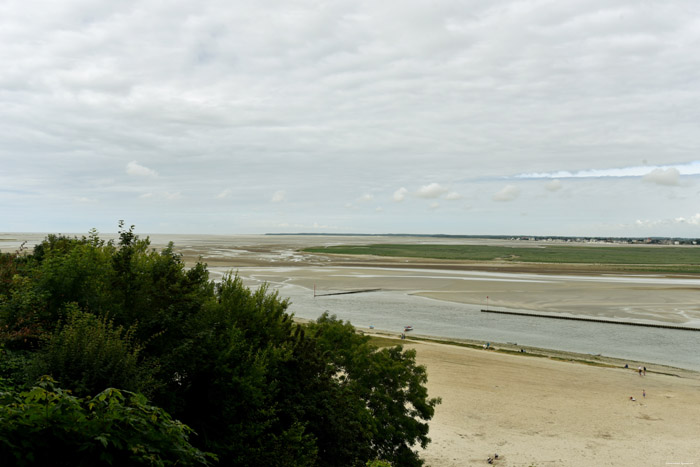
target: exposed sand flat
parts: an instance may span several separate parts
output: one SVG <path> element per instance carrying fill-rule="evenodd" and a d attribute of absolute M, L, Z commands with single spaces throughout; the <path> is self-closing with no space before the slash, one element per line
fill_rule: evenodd
<path fill-rule="evenodd" d="M 635 368 L 603 368 L 574 363 L 431 343 L 413 343 L 405 340 L 407 348 L 417 348 L 417 361 L 427 367 L 429 395 L 443 397 L 430 426 L 431 443 L 423 455 L 429 466 L 440 467 L 474 465 L 487 465 L 486 458 L 498 452 L 500 458 L 493 465 L 508 466 L 664 466 L 682 462 L 700 465 L 700 374 L 683 371 L 681 377 L 655 373 L 651 366 L 646 376 L 639 377 Z M 647 397 L 641 396 L 645 388 Z"/>
<path fill-rule="evenodd" d="M 356 267 L 339 266 L 335 263 L 323 266 L 313 265 L 293 265 L 269 267 L 251 266 L 238 269 L 241 276 L 275 284 L 287 283 L 327 292 L 380 288 L 387 291 L 416 295 L 439 300 L 485 306 L 488 295 L 491 308 L 511 309 L 564 314 L 576 316 L 677 324 L 700 327 L 700 278 L 673 278 L 636 275 L 631 276 L 544 274 L 476 271 L 454 271 L 437 269 Z"/>

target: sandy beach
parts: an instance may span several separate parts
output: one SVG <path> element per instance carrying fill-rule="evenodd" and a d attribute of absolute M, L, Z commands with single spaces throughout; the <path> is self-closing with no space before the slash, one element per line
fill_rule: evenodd
<path fill-rule="evenodd" d="M 647 376 L 639 376 L 635 366 L 625 370 L 619 361 L 616 367 L 604 367 L 452 346 L 442 344 L 405 341 L 407 348 L 416 348 L 418 362 L 427 367 L 429 394 L 443 398 L 430 425 L 431 443 L 422 455 L 428 466 L 447 467 L 488 465 L 486 459 L 498 452 L 499 458 L 493 465 L 508 466 L 566 466 L 570 467 L 700 465 L 700 374 L 648 367 Z"/>

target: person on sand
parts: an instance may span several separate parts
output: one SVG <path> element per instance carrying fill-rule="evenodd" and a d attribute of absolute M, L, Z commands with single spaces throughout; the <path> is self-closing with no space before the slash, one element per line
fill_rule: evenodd
<path fill-rule="evenodd" d="M 641 365 L 638 369 L 639 376 L 642 376 L 642 368 Z"/>
<path fill-rule="evenodd" d="M 647 370 L 645 366 L 643 368 L 643 375 L 646 376 L 646 372 Z"/>
<path fill-rule="evenodd" d="M 632 396 L 630 396 L 629 399 L 631 401 L 636 401 L 636 399 Z"/>
<path fill-rule="evenodd" d="M 646 396 L 646 393 L 644 388 L 643 390 L 643 398 L 647 397 Z"/>

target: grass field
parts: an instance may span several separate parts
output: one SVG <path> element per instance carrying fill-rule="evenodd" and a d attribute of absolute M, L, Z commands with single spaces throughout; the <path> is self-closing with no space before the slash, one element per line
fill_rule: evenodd
<path fill-rule="evenodd" d="M 364 255 L 470 261 L 566 264 L 583 264 L 606 265 L 618 270 L 691 273 L 700 273 L 700 247 L 679 247 L 611 246 L 599 247 L 591 246 L 545 245 L 534 247 L 519 247 L 472 245 L 437 245 L 374 244 L 376 245 L 318 247 L 308 248 L 303 251 L 318 253 L 352 255 Z"/>

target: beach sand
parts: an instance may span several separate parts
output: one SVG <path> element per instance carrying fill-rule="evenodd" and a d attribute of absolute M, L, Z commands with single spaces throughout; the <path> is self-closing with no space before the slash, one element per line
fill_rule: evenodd
<path fill-rule="evenodd" d="M 487 465 L 486 459 L 498 452 L 499 458 L 493 465 L 508 466 L 562 466 L 579 467 L 602 466 L 633 466 L 700 465 L 700 375 L 694 372 L 661 370 L 649 367 L 646 376 L 638 376 L 637 366 L 624 369 L 622 364 L 613 368 L 600 367 L 521 355 L 508 355 L 489 350 L 480 350 L 433 343 L 413 343 L 407 339 L 405 347 L 417 349 L 417 361 L 427 367 L 429 395 L 443 398 L 429 426 L 432 442 L 422 454 L 428 465 L 436 467 Z"/>

